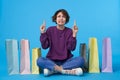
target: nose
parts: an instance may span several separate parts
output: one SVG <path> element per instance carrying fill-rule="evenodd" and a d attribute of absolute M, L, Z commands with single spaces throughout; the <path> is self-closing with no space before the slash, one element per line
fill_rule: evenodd
<path fill-rule="evenodd" d="M 61 16 L 60 18 L 62 21 L 64 17 Z"/>

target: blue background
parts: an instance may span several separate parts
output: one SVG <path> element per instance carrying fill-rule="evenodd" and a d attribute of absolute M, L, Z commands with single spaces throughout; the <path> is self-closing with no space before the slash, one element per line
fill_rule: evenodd
<path fill-rule="evenodd" d="M 120 58 L 119 60 L 120 54 L 120 26 L 120 1 L 118 0 L 0 0 L 0 80 L 5 80 L 9 79 L 10 80 L 18 80 L 16 79 L 23 80 L 32 80 L 43 79 L 41 80 L 48 79 L 53 80 L 57 78 L 59 80 L 69 79 L 70 80 L 77 80 L 81 79 L 90 80 L 94 79 L 95 80 L 104 80 L 102 79 L 109 80 L 114 80 L 112 79 L 119 80 L 120 78 Z M 75 56 L 79 56 L 79 47 L 80 43 L 84 43 L 88 44 L 89 38 L 92 37 L 96 37 L 98 42 L 99 58 L 100 63 L 100 67 L 101 67 L 102 51 L 102 40 L 106 37 L 110 37 L 112 42 L 112 48 L 113 68 L 114 72 L 112 73 L 104 73 L 94 74 L 86 73 L 82 76 L 78 77 L 78 76 L 55 75 L 48 77 L 47 78 L 42 75 L 44 74 L 36 75 L 17 75 L 9 76 L 7 72 L 7 63 L 6 59 L 5 42 L 6 39 L 17 39 L 19 43 L 21 39 L 28 39 L 30 42 L 30 53 L 31 55 L 32 48 L 39 47 L 41 47 L 39 40 L 40 33 L 39 26 L 42 24 L 43 20 L 46 20 L 46 25 L 47 29 L 50 26 L 55 25 L 57 24 L 53 23 L 51 18 L 56 10 L 61 9 L 61 8 L 66 9 L 68 12 L 70 16 L 70 20 L 68 24 L 65 25 L 71 28 L 72 28 L 74 21 L 75 20 L 76 20 L 79 30 L 77 36 L 77 45 L 76 50 L 72 52 Z M 48 50 L 43 50 L 42 48 L 42 56 L 45 56 Z"/>

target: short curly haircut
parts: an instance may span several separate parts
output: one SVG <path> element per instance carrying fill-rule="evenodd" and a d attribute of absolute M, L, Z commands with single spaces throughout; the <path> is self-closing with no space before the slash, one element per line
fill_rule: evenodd
<path fill-rule="evenodd" d="M 65 17 L 66 17 L 66 21 L 65 24 L 69 22 L 69 19 L 70 17 L 68 13 L 65 9 L 59 9 L 59 10 L 55 12 L 55 13 L 52 17 L 52 21 L 55 22 L 56 22 L 56 18 L 58 13 L 61 12 L 62 12 Z"/>

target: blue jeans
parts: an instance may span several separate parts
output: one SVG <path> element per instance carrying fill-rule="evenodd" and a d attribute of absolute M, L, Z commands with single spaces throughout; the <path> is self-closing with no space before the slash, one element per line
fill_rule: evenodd
<path fill-rule="evenodd" d="M 83 67 L 85 62 L 84 59 L 85 58 L 79 57 L 71 58 L 67 60 L 61 60 L 63 61 L 55 60 L 51 60 L 47 58 L 39 57 L 37 60 L 37 65 L 41 68 L 43 69 L 46 68 L 53 71 L 54 69 L 55 64 L 56 65 L 64 67 L 62 68 L 65 69 L 72 69 L 80 67 Z"/>

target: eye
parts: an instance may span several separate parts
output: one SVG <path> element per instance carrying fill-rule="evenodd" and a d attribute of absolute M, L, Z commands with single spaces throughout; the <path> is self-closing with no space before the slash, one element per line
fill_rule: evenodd
<path fill-rule="evenodd" d="M 57 17 L 62 17 L 60 15 Z"/>
<path fill-rule="evenodd" d="M 66 16 L 61 16 L 64 18 L 66 18 Z"/>
<path fill-rule="evenodd" d="M 56 16 L 60 18 L 62 16 L 60 15 Z"/>

